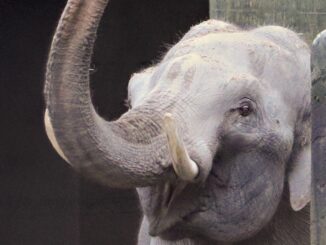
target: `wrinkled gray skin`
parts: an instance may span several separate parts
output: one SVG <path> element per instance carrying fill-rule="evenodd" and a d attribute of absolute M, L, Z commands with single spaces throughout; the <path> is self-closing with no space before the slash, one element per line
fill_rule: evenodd
<path fill-rule="evenodd" d="M 47 109 L 45 119 L 48 136 L 60 155 L 76 169 L 85 175 L 111 187 L 137 187 L 142 207 L 145 214 L 139 237 L 139 244 L 309 244 L 309 219 L 310 181 L 310 79 L 309 48 L 291 31 L 281 27 L 269 26 L 246 31 L 224 22 L 210 20 L 193 27 L 165 56 L 160 63 L 133 76 L 130 81 L 128 90 L 131 109 L 114 122 L 107 122 L 98 115 L 92 106 L 89 89 L 89 67 L 98 24 L 106 5 L 107 0 L 69 0 L 53 39 L 47 67 L 45 94 Z M 185 181 L 181 174 L 174 170 L 172 153 L 163 122 L 167 112 L 173 116 L 178 134 L 185 150 L 200 172 L 192 179 Z"/>

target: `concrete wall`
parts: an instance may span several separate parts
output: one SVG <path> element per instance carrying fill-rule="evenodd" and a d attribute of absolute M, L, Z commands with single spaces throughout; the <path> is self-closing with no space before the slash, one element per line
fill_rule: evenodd
<path fill-rule="evenodd" d="M 299 33 L 303 33 L 305 39 L 309 42 L 311 42 L 318 32 L 326 28 L 326 0 L 277 0 L 272 1 L 270 0 L 245 0 L 241 1 L 235 0 L 210 0 L 210 15 L 212 18 L 216 18 L 228 21 L 246 27 L 254 27 L 260 25 L 266 25 L 275 24 L 291 28 L 295 30 Z"/>

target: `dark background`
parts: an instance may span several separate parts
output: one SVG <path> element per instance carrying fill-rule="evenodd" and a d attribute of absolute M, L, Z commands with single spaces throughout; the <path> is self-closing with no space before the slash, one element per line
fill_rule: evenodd
<path fill-rule="evenodd" d="M 123 245 L 134 244 L 139 222 L 140 213 L 135 192 L 131 190 L 112 190 L 80 178 L 53 150 L 44 132 L 43 121 L 44 106 L 42 92 L 46 60 L 53 32 L 66 1 L 62 0 L 0 0 L 0 108 L 1 112 L 0 157 L 0 245 L 19 245 L 78 244 L 97 245 L 106 244 Z M 132 73 L 158 59 L 166 50 L 165 46 L 174 42 L 193 25 L 208 18 L 208 0 L 111 0 L 102 22 L 93 60 L 95 71 L 92 76 L 92 88 L 94 96 L 94 102 L 101 115 L 109 119 L 115 119 L 125 111 L 124 100 L 126 96 L 128 79 Z"/>

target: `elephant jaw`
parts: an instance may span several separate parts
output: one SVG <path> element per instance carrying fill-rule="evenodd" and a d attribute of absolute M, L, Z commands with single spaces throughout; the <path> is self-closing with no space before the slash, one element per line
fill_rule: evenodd
<path fill-rule="evenodd" d="M 150 219 L 149 232 L 150 236 L 158 236 L 166 232 L 176 225 L 182 220 L 182 216 L 177 215 L 173 214 L 173 205 L 176 200 L 185 188 L 187 185 L 187 183 L 183 181 L 179 181 L 175 183 L 166 182 L 163 186 L 161 202 L 157 203 L 158 206 L 156 216 Z"/>
<path fill-rule="evenodd" d="M 189 183 L 178 179 L 174 181 L 162 183 L 157 186 L 142 188 L 137 190 L 142 204 L 145 216 L 148 222 L 148 227 L 149 235 L 153 237 L 159 237 L 162 239 L 172 241 L 180 240 L 193 235 L 192 224 L 192 220 L 197 220 L 201 213 L 207 211 L 207 206 L 200 202 L 202 200 L 194 197 L 199 197 L 204 187 L 197 183 Z M 150 199 L 146 198 L 151 195 Z"/>

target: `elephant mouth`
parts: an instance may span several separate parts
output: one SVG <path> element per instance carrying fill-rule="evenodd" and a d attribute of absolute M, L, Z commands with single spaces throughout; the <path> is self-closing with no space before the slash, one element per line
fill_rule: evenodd
<path fill-rule="evenodd" d="M 182 182 L 175 184 L 167 182 L 164 186 L 163 197 L 163 206 L 168 210 L 181 192 L 184 190 L 187 184 L 188 183 Z"/>
<path fill-rule="evenodd" d="M 162 191 L 160 201 L 156 205 L 156 211 L 154 217 L 149 218 L 149 234 L 152 236 L 159 236 L 166 239 L 173 239 L 177 236 L 179 240 L 186 232 L 187 224 L 191 223 L 191 220 L 197 215 L 205 210 L 196 202 L 200 199 L 195 197 L 199 197 L 200 193 L 200 189 L 198 185 L 183 181 L 178 180 L 175 182 L 167 182 L 159 189 Z"/>
<path fill-rule="evenodd" d="M 157 220 L 159 221 L 155 223 L 151 223 L 149 228 L 149 232 L 150 236 L 154 237 L 159 236 L 166 236 L 170 237 L 174 230 L 174 228 L 178 226 L 178 222 L 168 224 L 163 220 Z"/>
<path fill-rule="evenodd" d="M 149 233 L 152 236 L 157 236 L 165 232 L 178 224 L 182 219 L 173 215 L 171 215 L 172 207 L 178 197 L 182 192 L 185 188 L 187 184 L 184 182 L 172 183 L 174 182 L 167 182 L 163 185 L 162 190 L 161 198 L 159 203 L 157 203 L 157 210 L 156 214 L 154 218 L 150 220 Z"/>
<path fill-rule="evenodd" d="M 197 217 L 201 213 L 206 211 L 202 209 L 195 209 L 183 214 L 176 219 L 172 220 L 168 217 L 161 219 L 157 219 L 157 221 L 150 223 L 149 228 L 149 232 L 150 236 L 155 237 L 159 237 L 165 240 L 174 241 L 182 239 L 191 237 L 195 235 L 200 235 L 199 230 L 195 230 L 189 225 L 193 219 Z"/>
<path fill-rule="evenodd" d="M 181 225 L 175 224 L 177 225 L 172 226 L 158 234 L 155 236 L 159 236 L 161 239 L 169 241 L 174 241 L 183 239 L 188 237 L 192 235 L 191 233 L 186 231 Z"/>

